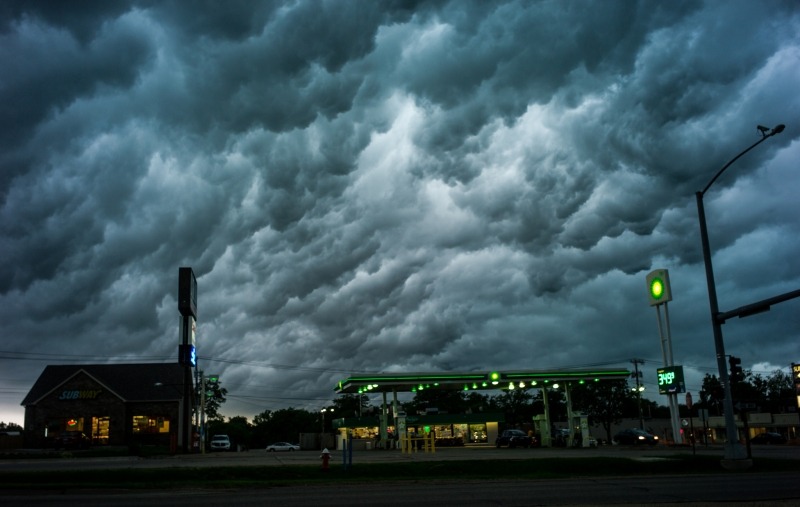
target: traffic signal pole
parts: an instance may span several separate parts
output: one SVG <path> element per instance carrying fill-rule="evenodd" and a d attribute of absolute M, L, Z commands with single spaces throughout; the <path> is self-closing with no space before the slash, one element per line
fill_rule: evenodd
<path fill-rule="evenodd" d="M 712 327 L 719 375 L 724 392 L 724 415 L 726 427 L 725 458 L 722 465 L 738 468 L 746 467 L 751 464 L 746 458 L 746 451 L 738 440 L 738 429 L 734 420 L 732 395 L 729 375 L 725 363 L 726 358 L 721 327 L 726 318 L 719 309 L 707 226 L 703 199 L 705 194 L 721 174 L 736 161 L 745 154 L 769 138 L 782 132 L 786 126 L 781 124 L 770 130 L 761 126 L 756 127 L 761 132 L 762 138 L 738 154 L 721 168 L 708 183 L 703 190 L 696 192 L 696 196 L 703 257 L 705 267 Z M 768 308 L 768 304 L 764 304 L 750 310 L 762 311 Z M 746 316 L 748 312 L 741 312 L 739 316 Z M 740 460 L 740 464 L 735 463 Z"/>
<path fill-rule="evenodd" d="M 723 408 L 726 431 L 726 437 L 724 455 L 726 460 L 746 460 L 746 450 L 739 444 L 738 429 L 734 419 L 732 395 L 728 371 L 725 364 L 726 360 L 721 324 L 718 318 L 719 310 L 708 235 L 703 200 L 703 192 L 697 192 L 696 196 L 700 226 L 701 239 L 707 283 L 713 335 L 715 347 L 718 371 L 724 394 L 723 403 Z"/>

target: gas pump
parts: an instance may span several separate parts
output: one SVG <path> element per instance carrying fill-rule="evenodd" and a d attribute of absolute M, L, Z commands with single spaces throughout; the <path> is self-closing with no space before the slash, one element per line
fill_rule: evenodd
<path fill-rule="evenodd" d="M 533 417 L 533 421 L 536 435 L 538 433 L 540 440 L 540 445 L 543 447 L 552 447 L 552 439 L 550 422 L 547 414 L 538 414 Z"/>
<path fill-rule="evenodd" d="M 578 444 L 575 439 L 578 437 L 580 438 L 580 447 L 589 447 L 590 443 L 589 438 L 588 417 L 582 413 L 574 412 L 570 422 L 570 445 L 577 446 Z"/>

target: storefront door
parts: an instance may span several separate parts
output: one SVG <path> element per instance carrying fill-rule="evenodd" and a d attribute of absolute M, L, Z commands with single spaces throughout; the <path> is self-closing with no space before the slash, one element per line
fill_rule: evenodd
<path fill-rule="evenodd" d="M 91 433 L 92 445 L 107 445 L 109 441 L 109 424 L 110 418 L 106 416 L 107 417 L 92 417 L 92 426 Z"/>

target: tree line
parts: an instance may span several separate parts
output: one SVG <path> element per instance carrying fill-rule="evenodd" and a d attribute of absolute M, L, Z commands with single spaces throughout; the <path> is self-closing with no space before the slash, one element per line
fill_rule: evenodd
<path fill-rule="evenodd" d="M 260 448 L 277 441 L 297 442 L 300 433 L 332 432 L 332 419 L 366 416 L 375 418 L 376 427 L 381 407 L 373 406 L 366 395 L 342 395 L 335 399 L 326 407 L 326 413 L 294 408 L 267 410 L 255 416 L 251 422 L 244 416 L 225 418 L 218 413 L 225 400 L 226 390 L 218 386 L 214 394 L 207 399 L 206 413 L 209 418 L 208 435 L 223 433 L 229 435 L 233 441 L 250 448 Z M 545 413 L 543 395 L 547 393 L 551 421 L 567 421 L 566 398 L 563 389 L 513 389 L 494 394 L 486 394 L 476 391 L 429 389 L 416 392 L 412 400 L 399 404 L 407 414 L 425 413 L 429 409 L 435 409 L 440 413 L 502 413 L 506 427 L 521 427 L 532 422 L 534 416 Z M 670 418 L 669 408 L 642 397 L 623 380 L 571 384 L 570 393 L 574 412 L 586 413 L 590 425 L 601 425 L 610 440 L 612 426 L 626 419 Z M 744 379 L 732 386 L 734 400 L 755 407 L 749 411 L 777 413 L 797 410 L 795 390 L 791 376 L 779 369 L 767 376 L 745 371 Z M 696 416 L 698 409 L 707 409 L 710 415 L 722 415 L 723 388 L 716 376 L 707 374 L 703 380 L 701 392 L 691 411 L 682 403 L 679 407 L 681 417 Z"/>

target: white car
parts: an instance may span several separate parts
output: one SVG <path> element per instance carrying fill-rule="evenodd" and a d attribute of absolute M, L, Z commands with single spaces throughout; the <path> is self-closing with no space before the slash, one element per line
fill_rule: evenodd
<path fill-rule="evenodd" d="M 285 442 L 278 442 L 269 445 L 265 448 L 267 452 L 285 451 L 299 451 L 301 446 Z"/>
<path fill-rule="evenodd" d="M 214 435 L 210 442 L 210 447 L 212 451 L 216 450 L 223 451 L 229 451 L 231 447 L 230 438 L 226 435 Z"/>

